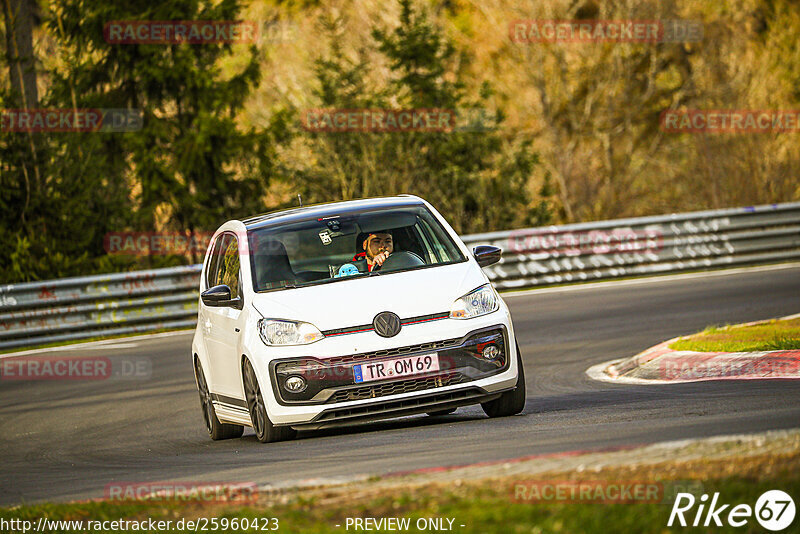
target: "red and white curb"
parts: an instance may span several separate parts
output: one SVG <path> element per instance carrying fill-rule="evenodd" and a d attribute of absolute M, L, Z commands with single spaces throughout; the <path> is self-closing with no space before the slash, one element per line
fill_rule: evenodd
<path fill-rule="evenodd" d="M 614 383 L 641 384 L 662 384 L 722 380 L 800 379 L 800 350 L 789 350 L 746 352 L 701 352 L 672 350 L 668 346 L 681 338 L 673 338 L 648 349 L 633 357 L 610 361 L 592 366 L 585 372 L 589 377 L 596 380 Z"/>

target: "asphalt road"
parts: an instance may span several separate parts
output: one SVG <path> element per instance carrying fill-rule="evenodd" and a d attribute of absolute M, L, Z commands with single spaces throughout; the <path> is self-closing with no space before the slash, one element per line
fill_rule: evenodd
<path fill-rule="evenodd" d="M 301 433 L 296 441 L 260 445 L 249 428 L 242 439 L 212 442 L 204 430 L 189 357 L 190 334 L 121 340 L 110 344 L 76 348 L 58 354 L 110 357 L 117 369 L 121 362 L 148 362 L 152 372 L 148 378 L 87 381 L 0 381 L 0 505 L 49 500 L 56 501 L 102 497 L 107 483 L 168 480 L 280 484 L 304 479 L 346 477 L 497 460 L 535 454 L 800 427 L 800 381 L 734 381 L 648 386 L 620 385 L 591 381 L 584 372 L 592 364 L 631 355 L 666 339 L 717 324 L 742 322 L 800 313 L 800 264 L 773 270 L 667 280 L 652 280 L 540 291 L 505 297 L 512 311 L 525 364 L 528 399 L 523 415 L 490 421 L 478 407 L 462 408 L 449 417 L 417 416 L 348 428 Z"/>

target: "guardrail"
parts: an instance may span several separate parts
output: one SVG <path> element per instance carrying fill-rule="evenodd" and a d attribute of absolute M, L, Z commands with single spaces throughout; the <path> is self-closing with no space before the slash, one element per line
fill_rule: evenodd
<path fill-rule="evenodd" d="M 134 333 L 163 329 L 192 328 L 196 323 L 200 265 L 93 276 L 68 278 L 55 280 L 7 285 L 0 287 L 0 349 L 30 346 L 95 337 Z"/>
<path fill-rule="evenodd" d="M 777 262 L 800 259 L 800 202 L 617 220 L 471 235 L 463 238 L 468 245 L 491 244 L 504 249 L 503 261 L 484 270 L 498 289 L 506 289 L 683 271 Z"/>
<path fill-rule="evenodd" d="M 498 290 L 742 265 L 752 265 L 800 259 L 800 202 L 791 203 L 526 229 L 464 236 L 463 240 L 470 248 L 480 244 L 492 244 L 505 250 L 502 262 L 484 269 Z M 194 327 L 196 322 L 200 265 L 0 286 L 0 350 L 97 337 L 157 330 Z"/>

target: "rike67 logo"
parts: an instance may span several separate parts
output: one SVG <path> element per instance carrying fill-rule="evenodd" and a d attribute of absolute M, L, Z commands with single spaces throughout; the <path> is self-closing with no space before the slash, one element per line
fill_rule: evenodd
<path fill-rule="evenodd" d="M 772 531 L 781 531 L 791 525 L 795 517 L 796 509 L 793 499 L 786 493 L 780 490 L 768 490 L 758 498 L 754 508 L 747 504 L 737 504 L 731 508 L 731 504 L 722 504 L 719 499 L 720 493 L 714 493 L 710 503 L 707 503 L 709 495 L 703 494 L 698 500 L 691 493 L 679 493 L 672 507 L 667 526 L 672 527 L 675 520 L 681 526 L 707 527 L 714 526 L 722 527 L 725 523 L 733 527 L 741 527 L 747 525 L 753 515 L 762 528 Z M 697 510 L 692 513 L 696 504 Z"/>

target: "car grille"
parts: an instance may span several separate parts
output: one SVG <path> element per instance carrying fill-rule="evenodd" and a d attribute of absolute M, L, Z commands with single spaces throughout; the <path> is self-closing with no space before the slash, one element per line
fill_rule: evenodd
<path fill-rule="evenodd" d="M 411 353 L 437 350 L 456 345 L 461 338 L 452 339 L 425 343 L 403 347 L 393 348 L 351 355 L 330 357 L 323 360 L 326 364 L 333 365 L 345 364 L 359 362 Z"/>
<path fill-rule="evenodd" d="M 334 403 L 375 398 L 404 393 L 454 385 L 467 381 L 469 378 L 461 373 L 451 373 L 427 378 L 403 380 L 371 386 L 364 386 L 337 391 L 325 402 L 330 403 Z"/>

